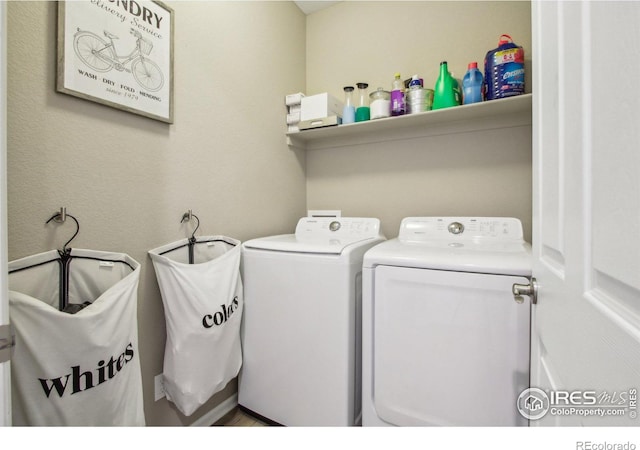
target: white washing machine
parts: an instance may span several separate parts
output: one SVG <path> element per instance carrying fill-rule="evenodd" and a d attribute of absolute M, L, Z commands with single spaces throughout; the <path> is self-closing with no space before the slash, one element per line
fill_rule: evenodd
<path fill-rule="evenodd" d="M 530 320 L 530 302 L 517 303 L 512 293 L 513 283 L 528 284 L 531 273 L 531 247 L 524 240 L 520 221 L 513 218 L 486 218 L 415 217 L 402 220 L 398 237 L 379 244 L 364 255 L 363 270 L 363 426 L 526 426 L 527 422 L 517 411 L 516 402 L 520 393 L 529 386 Z"/>
<path fill-rule="evenodd" d="M 361 317 L 363 255 L 368 249 L 384 240 L 380 232 L 380 221 L 373 218 L 319 218 L 307 217 L 299 220 L 294 234 L 274 236 L 247 241 L 243 246 L 244 313 L 242 333 L 243 365 L 239 379 L 239 404 L 254 413 L 280 424 L 288 426 L 348 426 L 360 423 L 361 405 Z"/>

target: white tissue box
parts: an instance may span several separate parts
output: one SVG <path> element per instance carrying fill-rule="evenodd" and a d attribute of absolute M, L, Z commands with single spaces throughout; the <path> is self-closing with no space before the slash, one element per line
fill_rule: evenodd
<path fill-rule="evenodd" d="M 324 118 L 332 116 L 342 117 L 343 109 L 343 103 L 328 93 L 323 93 L 302 98 L 301 105 L 301 115 L 300 120 L 303 121 Z"/>

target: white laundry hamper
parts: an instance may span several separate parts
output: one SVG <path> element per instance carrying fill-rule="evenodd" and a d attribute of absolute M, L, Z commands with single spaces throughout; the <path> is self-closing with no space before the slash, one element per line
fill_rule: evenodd
<path fill-rule="evenodd" d="M 141 372 L 138 351 L 137 307 L 137 291 L 140 273 L 140 264 L 126 254 L 72 248 L 61 252 L 54 250 L 9 262 L 9 289 L 10 319 L 16 334 L 15 352 L 11 364 L 13 424 L 41 426 L 145 426 Z M 60 310 L 63 298 L 70 308 L 78 311 L 72 314 Z"/>
<path fill-rule="evenodd" d="M 243 293 L 240 273 L 241 241 L 224 236 L 205 236 L 175 242 L 149 251 L 153 262 L 164 305 L 167 334 L 164 359 L 164 386 L 167 397 L 186 416 L 190 415 L 237 376 L 242 364 L 240 329 L 243 307 Z"/>

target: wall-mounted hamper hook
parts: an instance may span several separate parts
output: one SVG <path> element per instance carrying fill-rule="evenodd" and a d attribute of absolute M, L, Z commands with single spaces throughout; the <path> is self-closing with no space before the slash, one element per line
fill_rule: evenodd
<path fill-rule="evenodd" d="M 192 213 L 192 210 L 189 210 L 183 214 L 181 221 L 181 223 L 187 222 L 192 220 L 192 218 L 195 218 L 197 223 L 195 228 L 192 233 L 190 240 L 190 241 L 194 242 L 195 240 L 195 234 L 199 227 L 200 223 L 199 219 L 196 215 Z"/>
<path fill-rule="evenodd" d="M 192 218 L 196 218 L 196 226 L 190 238 L 188 243 L 189 259 L 189 264 L 194 264 L 194 248 L 196 241 L 195 234 L 199 227 L 200 223 L 199 219 L 196 215 L 192 213 L 192 210 L 188 210 L 187 212 L 182 215 L 181 223 L 187 222 L 192 220 Z"/>
<path fill-rule="evenodd" d="M 61 207 L 59 212 L 54 214 L 47 222 L 47 223 L 52 220 L 56 221 L 58 223 L 64 223 L 66 220 L 67 215 L 66 211 L 66 207 Z"/>
<path fill-rule="evenodd" d="M 73 216 L 66 213 L 66 207 L 61 207 L 59 212 L 52 215 L 45 223 L 46 224 L 50 223 L 52 220 L 58 223 L 64 223 L 68 217 L 72 218 L 76 225 L 76 230 L 69 240 L 64 244 L 60 254 L 64 254 L 68 253 L 67 247 L 71 242 L 75 238 L 79 232 L 79 228 L 80 228 L 78 220 Z"/>

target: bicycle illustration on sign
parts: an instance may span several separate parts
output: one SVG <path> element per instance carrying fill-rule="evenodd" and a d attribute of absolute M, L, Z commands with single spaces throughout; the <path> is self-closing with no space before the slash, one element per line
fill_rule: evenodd
<path fill-rule="evenodd" d="M 147 57 L 153 48 L 153 43 L 143 37 L 141 33 L 132 28 L 130 33 L 136 37 L 136 47 L 127 55 L 123 56 L 117 54 L 114 42 L 119 37 L 105 30 L 104 35 L 109 41 L 108 43 L 98 35 L 90 31 L 84 31 L 79 29 L 74 36 L 73 46 L 76 54 L 85 65 L 98 72 L 107 72 L 114 69 L 131 73 L 138 84 L 147 91 L 155 92 L 161 89 L 164 84 L 164 77 L 161 70 L 157 64 Z M 126 67 L 130 63 L 130 70 Z"/>

